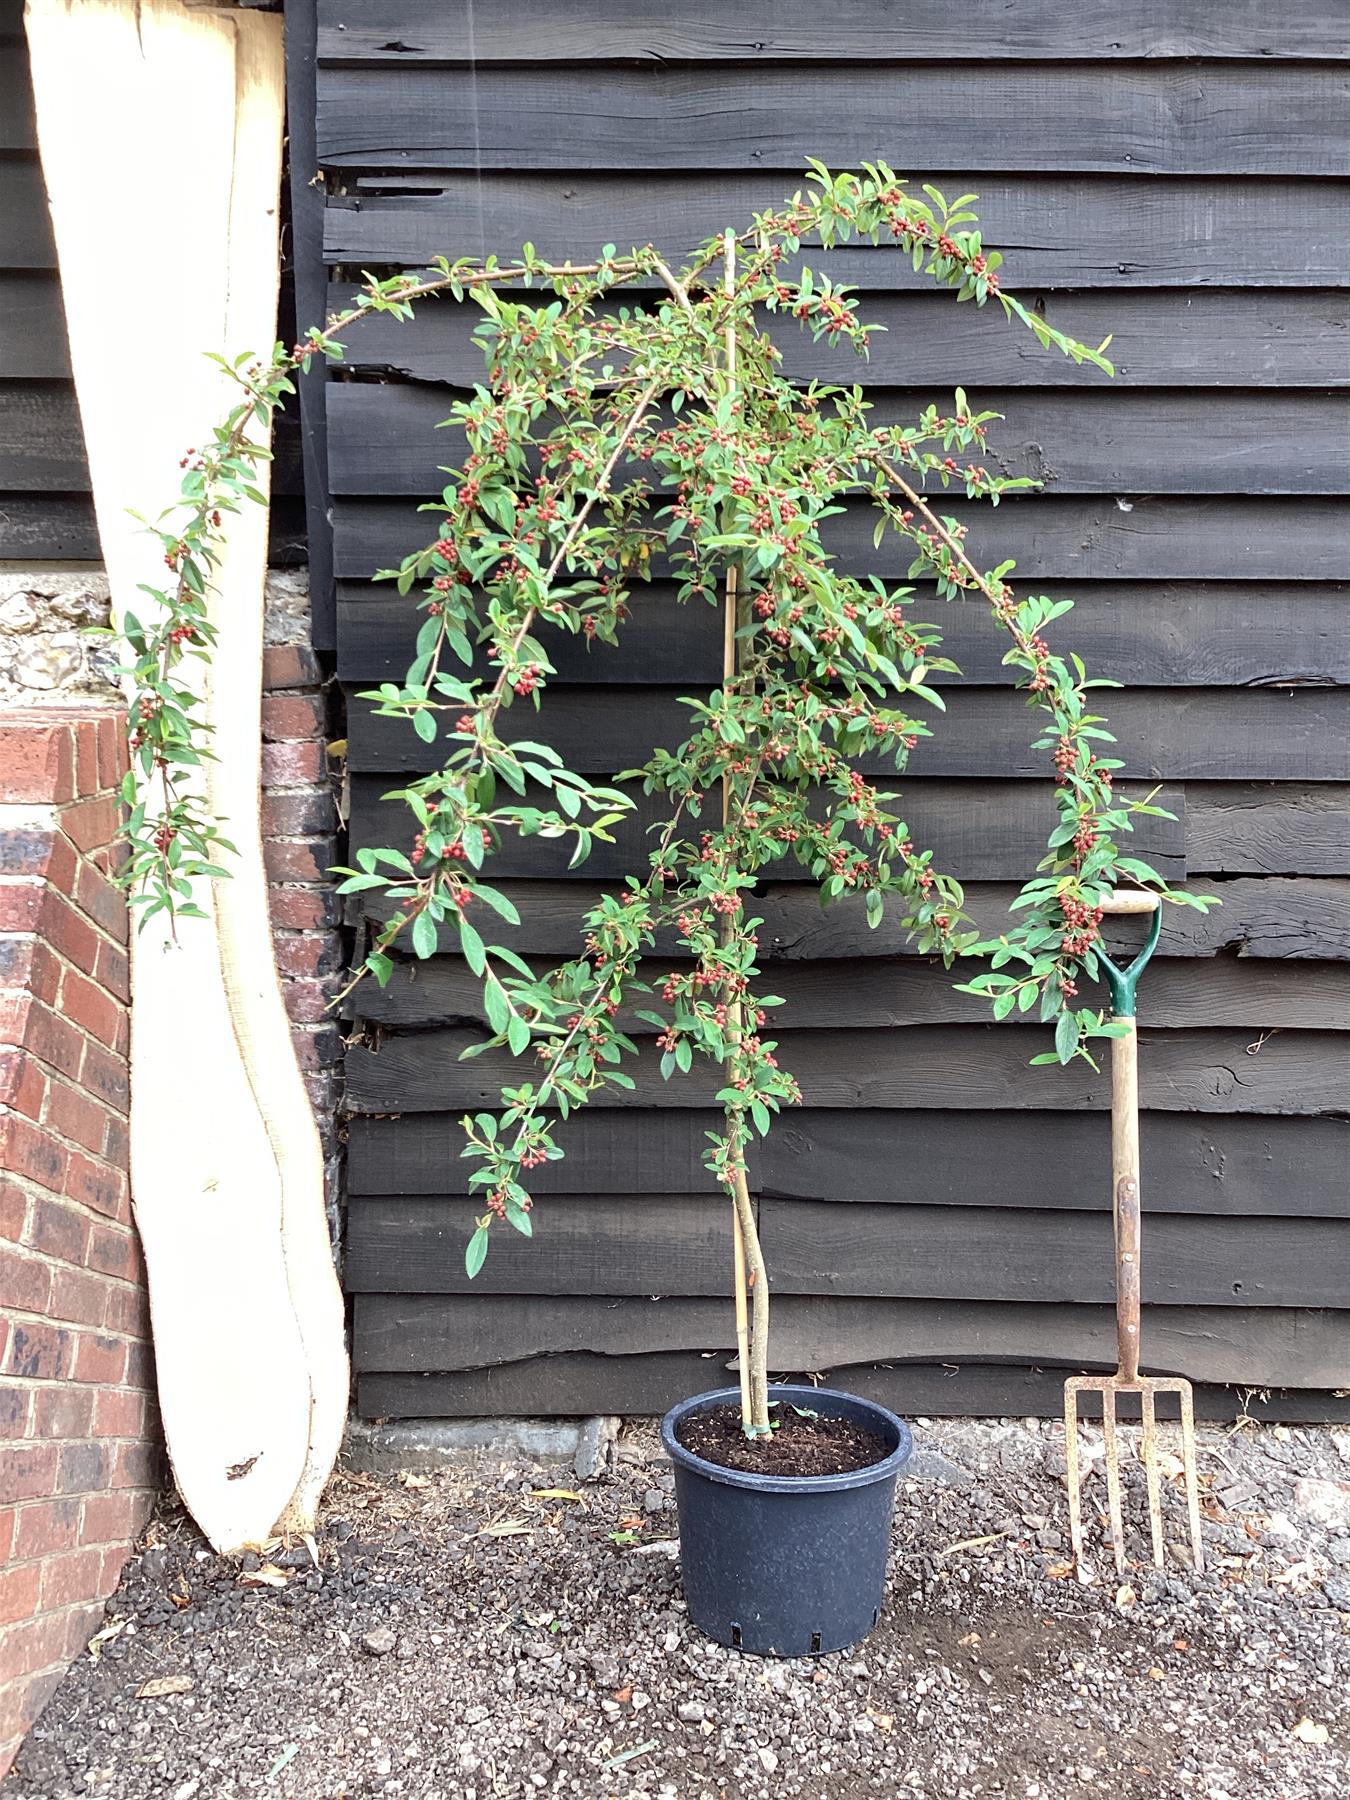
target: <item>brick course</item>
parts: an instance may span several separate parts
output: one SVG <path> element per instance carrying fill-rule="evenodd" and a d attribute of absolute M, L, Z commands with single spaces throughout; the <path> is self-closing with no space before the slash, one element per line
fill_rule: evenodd
<path fill-rule="evenodd" d="M 328 1005 L 340 986 L 343 955 L 338 909 L 328 871 L 339 859 L 337 844 L 338 817 L 326 749 L 326 697 L 319 663 L 311 650 L 301 644 L 268 645 L 264 654 L 262 824 L 269 880 L 274 949 L 298 1057 L 315 1110 L 331 1176 L 336 1162 L 335 1120 L 340 1088 L 340 1039 Z"/>
<path fill-rule="evenodd" d="M 120 712 L 52 708 L 0 714 L 0 1315 L 0 1533 L 5 1565 L 0 1582 L 0 1776 L 27 1728 L 90 1633 L 154 1499 L 159 1470 L 148 1317 L 126 1174 L 127 1041 L 126 908 L 108 873 L 115 854 L 123 732 Z"/>

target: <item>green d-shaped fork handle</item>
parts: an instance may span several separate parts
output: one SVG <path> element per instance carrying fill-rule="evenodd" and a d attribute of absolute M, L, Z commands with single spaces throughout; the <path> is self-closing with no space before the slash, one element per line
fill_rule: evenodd
<path fill-rule="evenodd" d="M 1126 968 L 1121 969 L 1103 949 L 1097 949 L 1096 954 L 1111 993 L 1113 1017 L 1134 1017 L 1136 1012 L 1136 990 L 1139 979 L 1151 958 L 1158 944 L 1162 923 L 1162 907 L 1159 903 L 1152 911 L 1148 934 L 1143 947 Z M 1113 910 L 1108 902 L 1103 911 L 1110 915 Z"/>

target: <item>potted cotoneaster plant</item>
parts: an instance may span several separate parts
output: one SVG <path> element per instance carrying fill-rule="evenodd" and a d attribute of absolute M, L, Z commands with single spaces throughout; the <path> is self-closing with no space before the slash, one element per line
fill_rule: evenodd
<path fill-rule="evenodd" d="M 499 1109 L 463 1121 L 482 1209 L 466 1245 L 468 1274 L 479 1272 L 495 1229 L 533 1234 L 530 1171 L 563 1155 L 562 1121 L 606 1087 L 633 1085 L 619 1009 L 638 998 L 668 1079 L 711 1064 L 722 1118 L 705 1160 L 733 1209 L 738 1387 L 682 1401 L 661 1428 L 676 1471 L 684 1583 L 692 1617 L 712 1637 L 753 1651 L 798 1654 L 840 1649 L 868 1631 L 881 1604 L 895 1479 L 910 1450 L 906 1426 L 885 1408 L 838 1392 L 770 1384 L 770 1286 L 748 1188 L 747 1149 L 801 1093 L 777 1057 L 756 932 L 755 883 L 786 860 L 807 870 L 825 904 L 859 895 L 871 926 L 894 907 L 918 950 L 944 959 L 988 955 L 991 966 L 970 983 L 999 1017 L 1033 1010 L 1055 1033 L 1043 1061 L 1070 1062 L 1113 1028 L 1079 1000 L 1078 981 L 1094 975 L 1101 901 L 1122 876 L 1188 902 L 1116 845 L 1144 804 L 1116 797 L 1107 734 L 1080 661 L 1052 650 L 1042 632 L 1072 604 L 1013 593 L 1006 565 L 982 570 L 926 496 L 944 488 L 992 500 L 1027 483 L 990 472 L 983 414 L 963 394 L 902 424 L 876 424 L 858 387 L 794 383 L 779 368 L 784 323 L 865 356 L 870 334 L 854 294 L 800 267 L 802 244 L 893 239 L 938 286 L 981 307 L 991 301 L 1048 347 L 1111 372 L 1103 351 L 1072 341 L 1000 286 L 998 253 L 985 250 L 969 200 L 912 188 L 883 164 L 836 176 L 813 161 L 807 191 L 704 244 L 678 274 L 650 247 L 559 267 L 526 250 L 511 264 L 441 262 L 431 274 L 369 280 L 351 309 L 270 358 L 233 364 L 243 398 L 194 465 L 187 514 L 159 526 L 177 581 L 137 649 L 146 687 L 130 718 L 138 772 L 130 870 L 151 907 L 181 908 L 221 843 L 190 782 L 202 732 L 190 704 L 171 698 L 173 660 L 192 649 L 209 654 L 200 601 L 221 511 L 241 504 L 264 444 L 253 440 L 312 356 L 341 357 L 343 333 L 374 312 L 405 318 L 429 294 L 477 300 L 486 379 L 452 414 L 468 450 L 431 507 L 435 531 L 395 576 L 424 615 L 408 675 L 365 697 L 445 752 L 441 766 L 398 793 L 411 815 L 412 849 L 362 847 L 341 891 L 379 895 L 387 912 L 355 977 L 387 982 L 400 956 L 431 957 L 446 933 L 480 983 L 493 1046 L 508 1046 L 522 1064 Z M 912 837 L 883 782 L 941 722 L 941 628 L 916 616 L 914 579 L 986 609 L 1027 698 L 1057 786 L 1047 850 L 996 941 L 982 942 L 964 913 L 962 889 Z M 602 787 L 568 769 L 548 742 L 513 726 L 547 692 L 551 632 L 613 644 L 654 570 L 677 581 L 682 602 L 723 611 L 724 679 L 689 706 L 686 740 Z M 583 915 L 578 956 L 543 974 L 493 938 L 518 915 L 488 877 L 495 850 L 513 835 L 563 840 L 574 867 L 629 819 L 637 782 L 663 809 L 624 882 Z M 845 574 L 832 555 L 831 522 L 845 507 L 871 509 L 878 575 Z M 673 968 L 650 978 L 657 932 L 680 944 Z"/>

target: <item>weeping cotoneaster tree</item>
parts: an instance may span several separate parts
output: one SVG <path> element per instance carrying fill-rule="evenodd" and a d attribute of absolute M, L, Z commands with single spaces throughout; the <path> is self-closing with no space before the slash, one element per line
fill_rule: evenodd
<path fill-rule="evenodd" d="M 606 1087 L 632 1087 L 625 1065 L 637 1048 L 616 1021 L 626 1002 L 655 1030 L 666 1078 L 712 1063 L 723 1117 L 705 1160 L 733 1202 L 743 1423 L 749 1435 L 768 1431 L 769 1286 L 747 1185 L 747 1149 L 801 1093 L 772 1036 L 773 996 L 761 991 L 754 889 L 765 873 L 790 860 L 809 871 L 824 904 L 859 895 L 873 927 L 891 905 L 921 953 L 990 957 L 967 989 L 989 997 L 996 1017 L 1029 1012 L 1054 1026 L 1054 1049 L 1036 1060 L 1069 1062 L 1112 1027 L 1079 1001 L 1078 981 L 1095 976 L 1101 900 L 1122 875 L 1194 905 L 1116 843 L 1145 805 L 1116 797 L 1106 731 L 1080 659 L 1053 651 L 1043 633 L 1073 603 L 1013 593 L 1008 564 L 981 570 L 964 549 L 965 529 L 923 497 L 945 487 L 988 500 L 1030 483 L 990 473 L 984 414 L 963 393 L 903 424 L 877 424 L 859 387 L 795 383 L 781 373 L 775 319 L 866 356 L 870 334 L 853 293 L 800 267 L 801 244 L 892 239 L 935 284 L 980 307 L 992 300 L 1045 347 L 1111 371 L 1103 351 L 1077 344 L 1005 291 L 968 201 L 912 188 L 883 164 L 836 176 L 812 162 L 808 191 L 705 244 L 678 275 L 649 247 L 561 268 L 526 251 L 510 266 L 444 262 L 430 276 L 370 280 L 351 310 L 266 361 L 233 365 L 245 395 L 194 467 L 187 519 L 160 526 L 179 583 L 138 653 L 149 680 L 131 722 L 140 762 L 132 866 L 150 906 L 181 907 L 218 839 L 175 758 L 200 738 L 192 709 L 163 703 L 175 656 L 203 645 L 195 593 L 212 556 L 212 519 L 241 502 L 260 448 L 249 436 L 291 389 L 290 373 L 314 354 L 341 359 L 343 334 L 372 312 L 406 318 L 431 293 L 477 300 L 487 377 L 452 413 L 468 449 L 434 504 L 435 536 L 396 572 L 424 615 L 407 678 L 365 697 L 446 752 L 441 767 L 398 792 L 411 815 L 412 849 L 362 847 L 342 891 L 382 893 L 387 911 L 360 972 L 387 981 L 397 952 L 429 958 L 447 932 L 479 982 L 492 1039 L 522 1061 L 499 1110 L 463 1121 L 483 1209 L 466 1247 L 469 1274 L 481 1268 L 494 1226 L 532 1234 L 530 1171 L 564 1154 L 558 1124 Z M 916 616 L 915 581 L 988 610 L 1054 773 L 1056 805 L 1046 852 L 998 940 L 982 943 L 963 910 L 963 891 L 907 829 L 901 802 L 863 770 L 904 768 L 915 744 L 941 726 L 941 628 Z M 688 705 L 688 737 L 611 788 L 570 771 L 546 739 L 506 730 L 512 708 L 539 707 L 551 676 L 550 633 L 613 644 L 655 569 L 675 578 L 682 603 L 724 610 L 724 680 Z M 574 867 L 631 812 L 636 781 L 662 813 L 626 880 L 583 915 L 578 956 L 543 974 L 495 939 L 518 915 L 486 876 L 504 839 L 565 839 Z M 871 508 L 877 575 L 845 574 L 831 549 L 831 522 L 847 508 Z M 650 980 L 656 934 L 680 942 L 674 968 Z"/>

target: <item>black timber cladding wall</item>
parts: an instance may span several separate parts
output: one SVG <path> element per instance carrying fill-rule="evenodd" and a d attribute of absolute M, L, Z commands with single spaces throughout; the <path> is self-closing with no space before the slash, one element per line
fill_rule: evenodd
<path fill-rule="evenodd" d="M 868 289 L 867 315 L 890 325 L 866 373 L 881 409 L 907 412 L 959 380 L 1008 416 L 996 439 L 1009 467 L 1041 476 L 1045 492 L 969 518 L 978 551 L 1017 556 L 1021 578 L 1079 601 L 1060 636 L 1130 688 L 1110 706 L 1130 778 L 1162 784 L 1177 821 L 1148 840 L 1161 864 L 1226 900 L 1211 917 L 1172 919 L 1143 992 L 1146 1360 L 1190 1374 L 1222 1410 L 1235 1384 L 1281 1388 L 1287 1413 L 1345 1410 L 1322 1390 L 1350 1386 L 1350 1035 L 1350 633 L 1347 628 L 1346 260 L 1342 220 L 1348 52 L 1339 8 L 1323 0 L 1286 19 L 1257 4 L 848 4 L 496 5 L 319 0 L 317 153 L 330 185 L 323 237 L 337 302 L 360 273 L 532 243 L 556 257 L 653 239 L 673 252 L 793 190 L 807 152 L 846 166 L 878 155 L 951 191 L 978 190 L 987 238 L 1008 253 L 1007 280 L 1086 337 L 1114 331 L 1115 384 L 1045 356 L 995 322 L 920 291 L 893 252 L 843 249 L 823 265 Z M 1114 1360 L 1104 1081 L 1026 1067 L 1039 1035 L 988 1018 L 900 940 L 781 881 L 762 896 L 787 1042 L 807 1103 L 758 1157 L 754 1183 L 777 1299 L 774 1367 L 824 1373 L 915 1410 L 1054 1409 L 1063 1367 Z M 350 1287 L 362 1411 L 374 1415 L 653 1410 L 722 1376 L 729 1339 L 727 1211 L 699 1166 L 710 1090 L 639 1070 L 638 1090 L 570 1126 L 568 1158 L 542 1182 L 535 1244 L 501 1241 L 471 1291 L 461 1269 L 468 1218 L 456 1115 L 494 1098 L 506 1059 L 456 1060 L 479 1029 L 472 981 L 449 955 L 362 996 L 363 1034 L 350 1053 Z M 479 368 L 467 318 L 449 309 L 352 335 L 350 373 L 326 393 L 341 677 L 354 689 L 402 670 L 411 652 L 413 610 L 369 578 L 422 538 L 415 505 L 454 450 L 434 428 Z M 1033 861 L 1051 803 L 992 637 L 972 610 L 944 620 L 968 680 L 905 785 L 907 816 L 992 922 Z M 627 650 L 588 659 L 565 646 L 547 712 L 560 749 L 606 774 L 677 732 L 675 694 L 718 677 L 716 618 L 676 612 L 659 583 L 638 609 Z M 505 852 L 531 955 L 571 955 L 579 901 L 631 862 L 637 837 L 568 881 L 531 846 Z M 351 703 L 351 830 L 358 846 L 403 830 L 382 794 L 428 752 Z M 871 536 L 844 520 L 839 553 L 866 567 Z M 802 376 L 841 368 L 790 340 Z"/>

